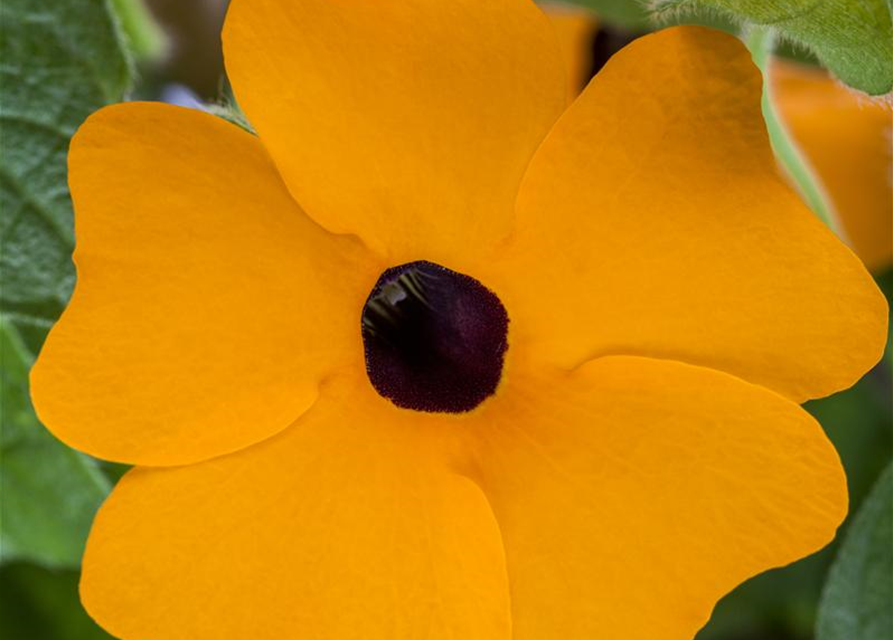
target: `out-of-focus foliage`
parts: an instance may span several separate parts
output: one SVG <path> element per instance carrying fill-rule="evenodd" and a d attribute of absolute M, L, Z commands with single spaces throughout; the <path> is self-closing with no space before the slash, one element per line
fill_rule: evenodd
<path fill-rule="evenodd" d="M 893 634 L 893 557 L 890 550 L 893 543 L 893 464 L 890 464 L 882 475 L 873 491 L 853 520 L 830 574 L 822 598 L 816 632 L 816 640 L 889 640 Z"/>
<path fill-rule="evenodd" d="M 70 254 L 74 245 L 71 206 L 67 185 L 67 151 L 70 137 L 88 114 L 105 104 L 120 100 L 131 82 L 131 65 L 118 33 L 116 20 L 106 0 L 83 0 L 77 3 L 54 0 L 3 0 L 0 46 L 0 125 L 2 129 L 0 161 L 0 268 L 4 277 L 0 294 L 0 335 L 3 361 L 0 466 L 2 470 L 2 553 L 0 559 L 26 558 L 51 566 L 77 566 L 92 516 L 108 489 L 108 484 L 93 462 L 56 441 L 38 422 L 27 398 L 27 371 L 49 328 L 67 303 L 75 276 Z"/>
<path fill-rule="evenodd" d="M 883 95 L 893 90 L 893 25 L 891 21 L 891 6 L 887 0 L 654 0 L 654 14 L 659 20 L 667 16 L 679 21 L 678 16 L 696 15 L 713 12 L 741 22 L 744 26 L 755 25 L 774 28 L 782 37 L 812 51 L 823 64 L 845 83 L 870 95 Z"/>
<path fill-rule="evenodd" d="M 217 101 L 222 97 L 221 92 L 225 88 L 221 36 L 221 31 L 228 0 L 114 0 L 115 3 L 143 4 L 151 10 L 148 19 L 164 27 L 167 46 L 164 56 L 153 64 L 141 64 L 140 80 L 136 87 L 136 91 L 140 98 L 157 99 L 171 84 L 186 86 L 198 97 L 207 101 Z M 145 30 L 145 25 L 136 24 L 131 20 L 124 23 L 127 32 Z M 135 12 L 130 11 L 129 15 L 136 17 Z"/>
<path fill-rule="evenodd" d="M 60 443 L 38 423 L 28 400 L 27 379 L 30 359 L 13 326 L 0 318 L 0 349 L 3 355 L 0 395 L 2 422 L 0 433 L 0 558 L 4 562 L 14 559 L 28 559 L 48 566 L 77 567 L 94 513 L 109 490 L 109 483 L 93 461 Z"/>
<path fill-rule="evenodd" d="M 91 620 L 80 604 L 78 597 L 78 572 L 74 570 L 52 570 L 25 563 L 13 563 L 0 567 L 0 636 L 5 640 L 112 640 L 112 636 L 108 635 Z"/>
<path fill-rule="evenodd" d="M 638 0 L 567 0 L 571 3 L 589 9 L 611 24 L 629 29 L 643 29 L 649 25 L 649 10 L 646 2 Z"/>
<path fill-rule="evenodd" d="M 143 60 L 156 61 L 166 54 L 170 46 L 163 30 L 153 18 L 145 4 L 140 0 L 111 0 L 113 10 L 118 19 L 129 51 L 136 60 Z"/>

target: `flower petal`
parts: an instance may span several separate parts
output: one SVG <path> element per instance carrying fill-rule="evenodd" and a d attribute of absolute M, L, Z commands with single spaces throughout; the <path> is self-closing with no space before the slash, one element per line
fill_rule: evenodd
<path fill-rule="evenodd" d="M 712 370 L 673 362 L 618 356 L 594 360 L 572 373 L 516 379 L 514 391 L 505 395 L 501 417 L 480 434 L 479 480 L 493 507 L 503 537 L 511 588 L 514 640 L 616 638 L 628 640 L 690 640 L 708 618 L 715 602 L 740 582 L 757 573 L 801 558 L 829 543 L 846 512 L 846 481 L 836 453 L 817 423 L 801 408 L 766 389 Z"/>
<path fill-rule="evenodd" d="M 292 423 L 315 400 L 319 381 L 337 368 L 362 357 L 359 319 L 364 300 L 377 275 L 376 265 L 356 239 L 335 237 L 318 227 L 295 205 L 257 139 L 220 119 L 195 111 L 165 105 L 132 103 L 100 110 L 83 125 L 71 143 L 69 179 L 76 210 L 78 285 L 69 307 L 53 329 L 32 372 L 32 395 L 41 420 L 65 443 L 105 459 L 150 465 L 183 464 L 235 450 L 268 437 Z"/>
<path fill-rule="evenodd" d="M 494 267 L 502 275 L 487 276 L 506 304 L 520 341 L 536 342 L 541 356 L 563 366 L 574 366 L 597 355 L 622 354 L 662 357 L 716 368 L 774 389 L 796 400 L 821 396 L 849 386 L 881 357 L 886 329 L 887 303 L 859 261 L 808 210 L 777 175 L 760 110 L 760 77 L 744 47 L 733 37 L 703 28 L 681 26 L 643 37 L 616 54 L 557 124 L 533 160 L 520 190 L 515 237 L 502 263 Z"/>
<path fill-rule="evenodd" d="M 310 215 L 332 231 L 357 233 L 371 246 L 387 254 L 392 265 L 422 258 L 440 263 L 502 237 L 508 231 L 518 184 L 533 153 L 565 106 L 564 74 L 555 36 L 545 16 L 528 0 L 384 0 L 372 3 L 343 0 L 304 0 L 287 4 L 276 0 L 233 0 L 223 32 L 226 66 L 238 99 L 280 169 L 292 193 Z"/>
<path fill-rule="evenodd" d="M 81 592 L 86 609 L 111 633 L 126 640 L 148 638 L 155 640 L 285 640 L 306 638 L 406 640 L 420 638 L 507 640 L 511 637 L 504 556 L 496 523 L 481 489 L 449 468 L 454 424 L 426 420 L 422 414 L 398 410 L 376 394 L 365 379 L 346 385 L 339 379 L 323 389 L 320 400 L 297 423 L 275 438 L 230 456 L 175 469 L 136 469 L 124 477 L 98 515 L 87 546 Z"/>
<path fill-rule="evenodd" d="M 893 121 L 889 104 L 867 100 L 818 69 L 777 59 L 773 61 L 770 70 L 774 100 L 782 118 L 825 186 L 841 221 L 849 244 L 870 269 L 879 271 L 893 264 Z"/>
<path fill-rule="evenodd" d="M 540 5 L 555 30 L 567 78 L 567 102 L 573 102 L 587 83 L 592 73 L 593 50 L 598 23 L 594 13 L 590 10 L 567 4 L 546 2 Z"/>

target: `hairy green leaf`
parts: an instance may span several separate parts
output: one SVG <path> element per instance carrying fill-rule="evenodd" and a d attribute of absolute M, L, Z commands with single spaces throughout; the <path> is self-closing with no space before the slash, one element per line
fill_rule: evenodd
<path fill-rule="evenodd" d="M 120 100 L 130 81 L 130 66 L 120 40 L 114 19 L 105 0 L 85 0 L 76 3 L 53 0 L 3 0 L 0 10 L 3 27 L 0 37 L 0 84 L 0 125 L 2 129 L 0 161 L 0 243 L 0 268 L 3 276 L 0 309 L 17 325 L 31 350 L 36 352 L 49 326 L 58 316 L 70 294 L 74 277 L 70 256 L 73 245 L 72 216 L 66 176 L 66 159 L 69 141 L 76 128 L 93 111 L 107 103 Z"/>
<path fill-rule="evenodd" d="M 893 464 L 889 464 L 852 522 L 837 559 L 832 567 L 822 597 L 816 631 L 816 640 L 889 640 L 893 634 L 893 524 Z"/>
<path fill-rule="evenodd" d="M 678 14 L 695 15 L 711 12 L 739 21 L 745 25 L 758 25 L 775 29 L 781 37 L 809 50 L 843 82 L 870 95 L 883 95 L 893 91 L 893 24 L 889 0 L 654 0 L 654 15 L 659 20 L 670 19 L 678 22 Z"/>

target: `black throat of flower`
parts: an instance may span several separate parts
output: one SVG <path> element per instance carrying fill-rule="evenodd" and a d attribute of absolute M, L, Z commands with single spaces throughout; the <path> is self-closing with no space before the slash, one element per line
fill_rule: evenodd
<path fill-rule="evenodd" d="M 362 331 L 368 377 L 378 393 L 400 407 L 421 411 L 458 413 L 471 410 L 495 392 L 500 381 L 507 344 L 508 315 L 498 297 L 474 278 L 426 261 L 417 261 L 388 269 L 379 277 L 362 311 Z"/>

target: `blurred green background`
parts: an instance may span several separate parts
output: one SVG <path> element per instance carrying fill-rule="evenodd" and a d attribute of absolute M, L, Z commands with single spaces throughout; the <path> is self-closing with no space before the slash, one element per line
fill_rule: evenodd
<path fill-rule="evenodd" d="M 68 140 L 83 118 L 101 105 L 126 99 L 159 100 L 234 115 L 222 64 L 219 34 L 227 0 L 7 0 L 3 0 L 2 10 L 2 85 L 0 186 L 2 198 L 0 345 L 2 349 L 2 427 L 0 445 L 0 636 L 5 640 L 88 640 L 109 637 L 84 614 L 77 599 L 78 562 L 94 512 L 124 469 L 101 464 L 58 443 L 37 423 L 27 396 L 27 372 L 48 328 L 64 307 L 73 283 L 71 210 L 65 180 L 65 156 Z M 852 389 L 806 406 L 818 418 L 839 451 L 849 479 L 852 513 L 836 542 L 813 557 L 757 577 L 724 599 L 697 640 L 805 640 L 815 637 L 817 613 L 831 565 L 841 556 L 826 598 L 817 640 L 880 640 L 893 637 L 889 614 L 866 609 L 865 589 L 890 593 L 893 538 L 889 489 L 879 488 L 842 554 L 839 548 L 859 509 L 890 460 L 893 449 L 893 399 L 891 395 L 891 357 L 889 348 L 884 360 Z M 573 20 L 572 42 L 581 84 L 624 44 L 654 27 L 637 3 L 579 0 L 591 13 L 550 5 L 552 15 Z M 828 204 L 820 190 L 810 192 L 810 181 L 821 180 L 795 152 L 787 167 L 817 213 Z M 731 31 L 741 30 L 737 22 L 713 10 L 694 9 L 676 20 L 712 24 Z M 807 50 L 782 44 L 777 53 L 808 65 L 818 64 Z M 893 272 L 889 263 L 875 269 L 877 280 L 889 299 L 893 293 Z M 775 130 L 772 137 L 780 156 L 793 145 L 784 130 Z M 868 562 L 880 567 L 880 582 L 865 583 Z M 748 40 L 765 63 L 766 31 L 761 38 Z M 778 127 L 771 104 L 766 108 L 770 129 Z M 883 224 L 877 230 L 893 243 Z"/>

